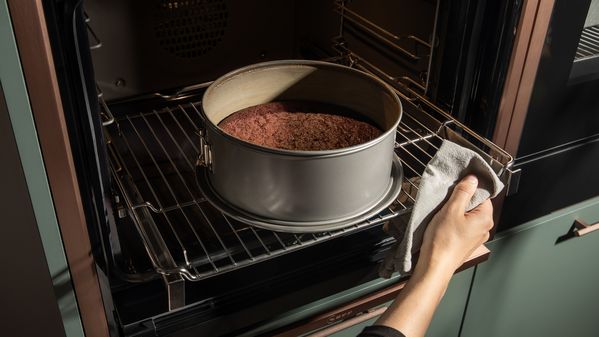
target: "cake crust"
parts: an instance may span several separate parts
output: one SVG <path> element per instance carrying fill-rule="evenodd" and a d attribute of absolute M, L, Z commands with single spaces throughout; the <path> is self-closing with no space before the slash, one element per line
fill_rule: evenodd
<path fill-rule="evenodd" d="M 245 141 L 261 146 L 280 149 L 306 151 L 318 151 L 344 148 L 367 142 L 381 135 L 382 131 L 362 116 L 347 108 L 331 104 L 308 101 L 283 101 L 268 103 L 246 108 L 233 113 L 218 124 L 221 129 L 228 134 Z"/>

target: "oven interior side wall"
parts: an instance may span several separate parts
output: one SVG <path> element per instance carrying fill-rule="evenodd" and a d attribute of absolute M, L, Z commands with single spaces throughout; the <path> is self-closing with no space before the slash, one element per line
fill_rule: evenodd
<path fill-rule="evenodd" d="M 373 70 L 368 64 L 372 64 L 385 74 L 374 71 L 376 75 L 400 87 L 409 88 L 422 95 L 427 94 L 428 89 L 429 61 L 432 50 L 430 42 L 434 35 L 437 5 L 436 1 L 417 1 L 413 0 L 391 1 L 386 1 L 384 6 L 372 6 L 372 2 L 356 0 L 347 2 L 345 13 L 343 31 L 343 45 L 359 63 Z"/>

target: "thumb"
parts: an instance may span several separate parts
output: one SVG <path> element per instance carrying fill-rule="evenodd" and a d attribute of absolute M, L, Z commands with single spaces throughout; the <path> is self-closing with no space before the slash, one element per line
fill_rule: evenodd
<path fill-rule="evenodd" d="M 465 213 L 466 208 L 476 190 L 478 183 L 477 177 L 471 174 L 463 178 L 454 188 L 451 196 L 448 202 L 449 206 L 454 209 L 461 213 Z"/>

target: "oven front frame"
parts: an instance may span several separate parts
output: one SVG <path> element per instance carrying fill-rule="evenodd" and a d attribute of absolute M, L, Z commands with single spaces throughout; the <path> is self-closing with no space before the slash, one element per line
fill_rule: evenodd
<path fill-rule="evenodd" d="M 97 262 L 93 258 L 92 251 L 82 198 L 74 161 L 62 104 L 64 99 L 60 91 L 46 24 L 44 10 L 41 0 L 8 0 L 21 59 L 28 87 L 34 115 L 37 124 L 44 127 L 38 128 L 41 146 L 48 171 L 48 176 L 53 195 L 63 239 L 84 328 L 88 336 L 105 336 L 109 334 L 109 322 L 113 333 L 115 332 L 110 302 L 111 296 L 101 284 L 102 275 L 98 275 Z M 531 55 L 540 54 L 540 45 L 521 42 L 533 36 L 540 36 L 547 32 L 545 27 L 536 23 L 548 21 L 551 11 L 551 7 L 534 0 L 527 0 L 524 4 L 525 8 L 536 1 L 538 9 L 535 14 L 524 15 L 519 25 L 519 32 L 513 52 L 509 77 L 529 80 L 538 60 L 527 58 L 522 62 L 522 55 Z M 519 109 L 503 109 L 498 120 L 524 119 L 523 108 L 530 93 L 520 86 L 517 91 L 518 101 L 522 102 Z M 518 125 L 513 125 L 509 133 L 518 132 Z"/>

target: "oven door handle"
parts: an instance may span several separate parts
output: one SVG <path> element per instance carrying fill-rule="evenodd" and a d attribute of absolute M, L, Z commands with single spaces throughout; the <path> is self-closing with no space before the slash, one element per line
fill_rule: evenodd
<path fill-rule="evenodd" d="M 356 316 L 350 319 L 346 320 L 334 325 L 319 331 L 313 334 L 307 335 L 310 337 L 325 337 L 349 328 L 373 318 L 377 317 L 383 314 L 388 308 L 387 306 L 383 306 L 375 309 L 370 310 L 365 313 Z"/>
<path fill-rule="evenodd" d="M 597 222 L 593 224 L 589 224 L 584 221 L 580 219 L 576 219 L 574 225 L 576 229 L 574 232 L 575 236 L 580 237 L 588 234 L 594 231 L 595 231 L 599 230 L 599 222 Z"/>

